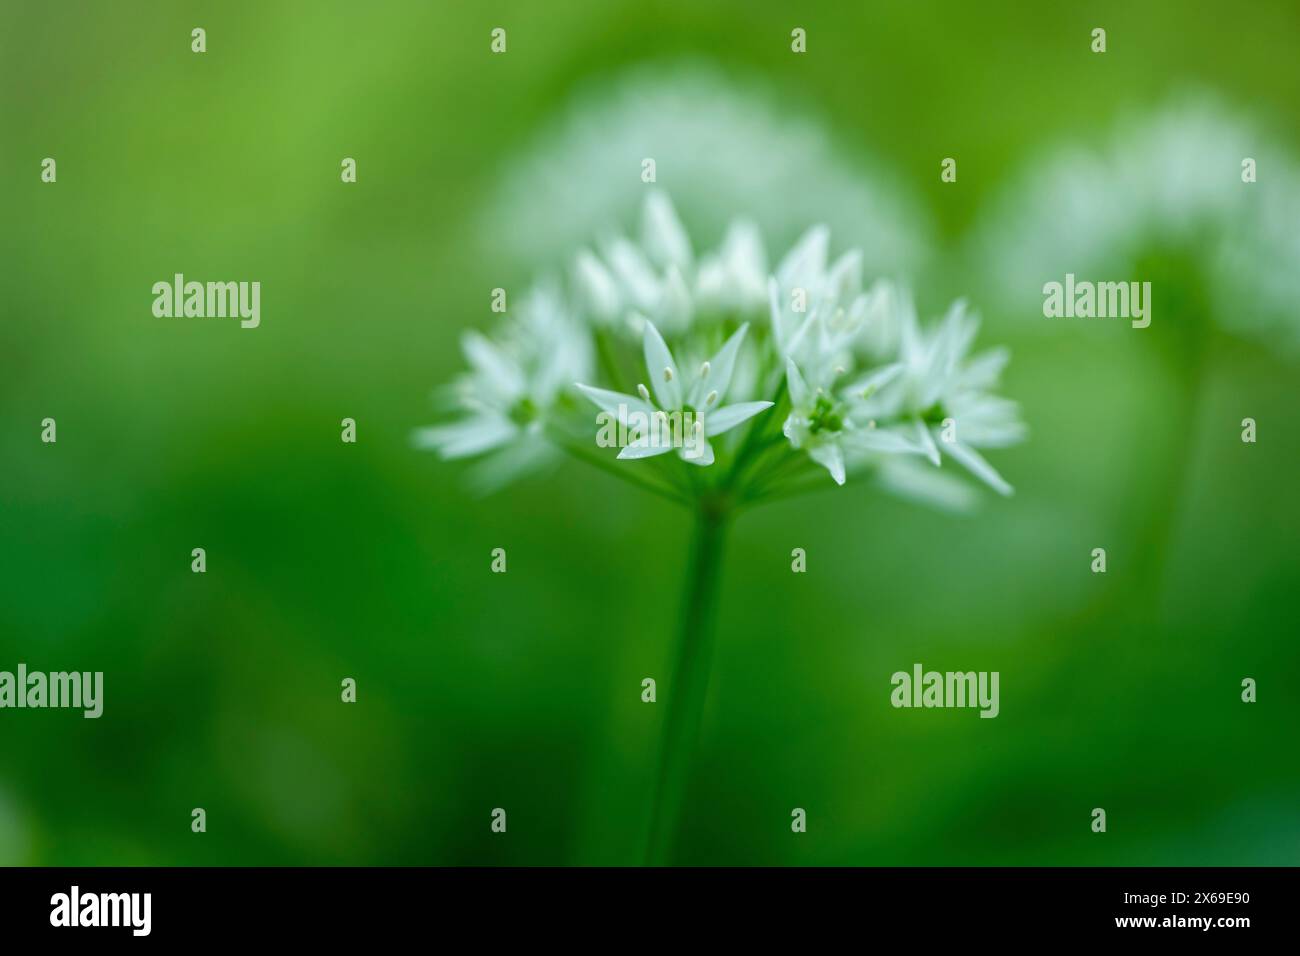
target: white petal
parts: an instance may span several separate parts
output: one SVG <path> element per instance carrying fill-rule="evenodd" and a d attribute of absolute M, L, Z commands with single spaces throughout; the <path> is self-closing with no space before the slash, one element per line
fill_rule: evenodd
<path fill-rule="evenodd" d="M 843 301 L 853 297 L 861 290 L 862 277 L 862 253 L 856 249 L 843 254 L 832 266 L 826 277 L 822 296 L 836 300 Z"/>
<path fill-rule="evenodd" d="M 698 408 L 701 403 L 700 399 L 712 391 L 718 391 L 718 402 L 724 398 L 730 385 L 738 353 L 749 326 L 746 322 L 737 330 L 708 362 L 710 369 L 707 378 L 698 379 L 692 391 L 691 402 Z"/>
<path fill-rule="evenodd" d="M 575 285 L 583 302 L 597 319 L 603 322 L 610 322 L 618 315 L 620 304 L 620 298 L 616 281 L 609 271 L 592 253 L 582 249 L 577 255 L 574 266 Z"/>
<path fill-rule="evenodd" d="M 713 448 L 706 438 L 688 440 L 678 451 L 679 458 L 689 463 L 701 466 L 708 466 L 713 464 L 715 460 Z"/>
<path fill-rule="evenodd" d="M 745 309 L 761 307 L 767 279 L 767 262 L 760 231 L 754 223 L 746 220 L 738 220 L 731 224 L 723 242 L 721 254 L 732 281 L 736 284 L 736 304 Z"/>
<path fill-rule="evenodd" d="M 825 269 L 829 245 L 829 229 L 823 225 L 811 227 L 787 254 L 777 268 L 776 277 L 782 289 L 787 290 L 802 285 L 811 295 L 815 290 L 807 289 L 806 283 L 819 281 Z"/>
<path fill-rule="evenodd" d="M 1019 421 L 1000 423 L 987 423 L 962 421 L 962 439 L 968 445 L 975 448 L 1006 448 L 1023 442 L 1028 434 L 1028 427 Z"/>
<path fill-rule="evenodd" d="M 554 461 L 557 455 L 555 448 L 543 439 L 531 438 L 508 444 L 489 455 L 466 474 L 475 491 L 486 495 L 498 490 L 526 473 L 538 471 Z"/>
<path fill-rule="evenodd" d="M 978 316 L 968 310 L 968 305 L 965 300 L 959 299 L 952 304 L 943 322 L 947 352 L 946 361 L 954 364 L 966 356 L 978 332 L 980 321 Z"/>
<path fill-rule="evenodd" d="M 1007 496 L 1013 495 L 1013 489 L 988 462 L 973 449 L 959 442 L 955 442 L 945 445 L 949 455 L 961 464 L 976 477 L 983 481 L 1000 494 Z"/>
<path fill-rule="evenodd" d="M 901 497 L 926 505 L 940 508 L 949 512 L 962 513 L 972 510 L 978 499 L 978 494 L 968 482 L 962 481 L 940 469 L 936 469 L 920 463 L 917 458 L 903 457 L 889 457 L 881 463 L 878 474 L 879 483 L 889 491 Z"/>
<path fill-rule="evenodd" d="M 649 320 L 640 311 L 632 310 L 627 313 L 626 318 L 626 329 L 634 338 L 642 338 L 644 335 L 645 327 Z"/>
<path fill-rule="evenodd" d="M 622 460 L 636 460 L 661 455 L 673 450 L 673 445 L 669 443 L 662 443 L 653 444 L 646 440 L 644 444 L 640 442 L 634 442 L 627 445 L 622 449 L 617 457 Z"/>
<path fill-rule="evenodd" d="M 940 456 L 938 448 L 930 431 L 923 422 L 918 418 L 913 421 L 922 451 L 936 467 L 940 464 Z"/>
<path fill-rule="evenodd" d="M 730 405 L 702 415 L 705 428 L 705 434 L 710 437 L 724 433 L 773 405 L 771 401 L 756 401 Z"/>
<path fill-rule="evenodd" d="M 479 332 L 471 330 L 462 335 L 462 348 L 467 359 L 477 372 L 486 378 L 495 391 L 505 395 L 520 395 L 525 387 L 525 377 L 519 366 L 496 345 Z"/>
<path fill-rule="evenodd" d="M 481 415 L 445 425 L 419 429 L 413 436 L 413 443 L 417 448 L 437 450 L 446 460 L 477 455 L 507 443 L 519 434 L 519 427 L 502 415 Z"/>
<path fill-rule="evenodd" d="M 669 198 L 664 193 L 657 191 L 647 195 L 643 210 L 643 244 L 652 260 L 661 267 L 674 266 L 680 269 L 687 269 L 692 261 L 692 251 L 688 235 L 681 223 Z"/>
<path fill-rule="evenodd" d="M 846 478 L 843 453 L 838 444 L 827 443 L 808 449 L 811 459 L 826 468 L 838 485 L 844 485 Z"/>
<path fill-rule="evenodd" d="M 819 312 L 815 309 L 800 319 L 796 318 L 798 326 L 793 335 L 788 337 L 784 350 L 784 357 L 799 357 L 801 361 L 805 361 L 805 367 L 810 367 L 809 358 L 819 362 L 828 357 L 824 351 L 816 347 L 804 348 L 808 343 L 816 342 L 821 328 L 821 320 Z M 811 369 L 810 374 L 817 381 L 817 370 Z"/>
<path fill-rule="evenodd" d="M 975 448 L 996 448 L 1007 447 L 1025 440 L 1028 432 L 1027 426 L 1019 420 L 1019 407 L 1016 402 L 995 396 L 980 393 L 973 400 L 957 399 L 951 411 L 952 416 L 959 421 L 962 441 Z"/>
<path fill-rule="evenodd" d="M 667 410 L 680 409 L 682 404 L 679 371 L 672 355 L 658 330 L 652 322 L 647 321 L 643 341 L 645 360 L 651 388 L 661 408 Z"/>
<path fill-rule="evenodd" d="M 925 343 L 920 331 L 919 324 L 909 296 L 904 295 L 900 304 L 901 319 L 900 328 L 900 352 L 903 362 L 913 368 L 920 366 L 925 360 Z"/>
<path fill-rule="evenodd" d="M 793 360 L 787 359 L 787 368 L 786 372 L 788 393 L 793 407 L 800 408 L 806 405 L 810 396 L 808 387 L 801 375 Z"/>
<path fill-rule="evenodd" d="M 909 454 L 924 455 L 927 451 L 902 433 L 892 429 L 858 428 L 844 434 L 842 441 L 846 444 L 864 451 L 898 454 Z"/>
<path fill-rule="evenodd" d="M 777 347 L 778 355 L 784 357 L 789 354 L 786 348 L 785 319 L 784 311 L 781 301 L 781 291 L 776 278 L 770 278 L 768 282 L 769 312 L 770 325 L 774 341 Z"/>
<path fill-rule="evenodd" d="M 787 418 L 783 424 L 782 430 L 785 437 L 790 440 L 792 447 L 798 449 L 802 447 L 803 440 L 807 432 L 807 421 L 799 417 L 793 411 Z"/>
<path fill-rule="evenodd" d="M 850 399 L 865 399 L 897 378 L 904 368 L 903 363 L 894 363 L 874 370 L 864 377 L 855 381 L 844 388 L 844 395 Z"/>
<path fill-rule="evenodd" d="M 616 415 L 623 426 L 627 427 L 627 418 L 630 413 L 639 412 L 649 418 L 655 411 L 653 407 L 639 397 L 613 391 L 591 387 L 578 383 L 576 387 L 603 411 Z"/>
<path fill-rule="evenodd" d="M 670 266 L 664 283 L 657 313 L 670 334 L 683 332 L 689 327 L 694 309 L 693 299 L 680 272 L 676 266 Z"/>
<path fill-rule="evenodd" d="M 1010 352 L 1005 348 L 994 348 L 972 358 L 961 371 L 961 383 L 964 388 L 975 389 L 989 389 L 997 385 L 1000 375 L 1010 358 Z"/>
<path fill-rule="evenodd" d="M 660 294 L 660 284 L 658 279 L 640 249 L 624 238 L 616 238 L 609 243 L 606 249 L 606 256 L 615 274 L 623 284 L 637 306 L 643 309 L 651 309 L 657 305 Z"/>

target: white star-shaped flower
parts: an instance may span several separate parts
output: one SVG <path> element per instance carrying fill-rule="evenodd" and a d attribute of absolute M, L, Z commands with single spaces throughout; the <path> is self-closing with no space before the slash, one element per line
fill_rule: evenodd
<path fill-rule="evenodd" d="M 774 404 L 768 400 L 722 405 L 735 368 L 737 355 L 749 326 L 743 324 L 710 359 L 693 372 L 684 374 L 653 321 L 645 321 L 643 348 L 650 386 L 638 385 L 638 396 L 578 384 L 578 388 L 603 411 L 615 416 L 629 434 L 630 441 L 620 450 L 619 459 L 647 458 L 675 450 L 683 460 L 705 466 L 712 464 L 715 456 L 709 439 L 729 431 Z"/>

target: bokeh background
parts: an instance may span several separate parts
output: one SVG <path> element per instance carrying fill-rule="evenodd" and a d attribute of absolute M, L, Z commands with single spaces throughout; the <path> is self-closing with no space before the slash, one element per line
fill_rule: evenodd
<path fill-rule="evenodd" d="M 940 514 L 853 485 L 746 514 L 733 529 L 711 693 L 676 860 L 686 864 L 1294 864 L 1300 861 L 1297 430 L 1297 360 L 1282 348 L 1209 330 L 1194 378 L 1173 306 L 1140 333 L 1119 322 L 1057 321 L 999 300 L 972 247 L 984 209 L 1045 146 L 1102 143 L 1122 112 L 1154 108 L 1189 88 L 1207 91 L 1270 131 L 1274 148 L 1295 156 L 1300 11 L 1291 0 L 1253 3 L 1247 13 L 1213 2 L 783 4 L 339 2 L 8 3 L 0 51 L 0 668 L 104 670 L 105 716 L 95 722 L 68 711 L 0 711 L 0 862 L 11 864 L 625 864 L 639 861 L 662 708 L 640 703 L 640 679 L 666 676 L 688 531 L 687 516 L 600 473 L 571 465 L 484 499 L 465 489 L 463 469 L 410 449 L 410 430 L 434 420 L 430 390 L 458 370 L 460 331 L 490 322 L 489 289 L 518 288 L 569 251 L 562 193 L 550 242 L 544 224 L 496 219 L 530 154 L 578 103 L 633 69 L 705 70 L 767 101 L 774 115 L 819 123 L 848 169 L 913 209 L 905 225 L 924 245 L 906 273 L 927 313 L 966 293 L 986 316 L 981 342 L 1014 349 L 1003 392 L 1022 402 L 1032 441 L 995 458 L 1019 492 L 965 517 Z M 889 675 L 917 661 L 934 668 L 1001 671 L 1001 715 L 891 709 Z M 261 280 L 263 326 L 152 317 L 150 285 L 179 271 L 193 278 Z M 813 182 L 737 209 L 774 222 L 773 254 L 819 212 Z M 609 221 L 624 225 L 642 190 L 635 165 L 610 195 Z M 711 211 L 681 207 L 706 244 L 721 236 Z M 507 27 L 509 53 L 489 55 L 489 30 Z M 492 548 L 508 549 L 509 574 L 488 573 Z M 508 809 L 508 835 L 488 832 L 492 807 Z M 1091 548 L 1107 547 L 1109 573 L 1089 573 Z M 958 183 L 939 183 L 943 156 L 959 158 Z M 341 157 L 357 158 L 359 182 L 339 183 Z M 791 548 L 808 549 L 809 573 L 790 574 Z M 791 27 L 808 30 L 808 54 L 790 53 Z M 338 441 L 343 416 L 358 420 L 357 445 Z M 341 678 L 358 680 L 359 703 L 340 703 Z M 1089 52 L 1092 27 L 1108 29 L 1108 53 Z M 43 157 L 58 159 L 58 184 L 39 182 Z M 191 548 L 207 548 L 208 573 L 190 573 Z M 58 419 L 58 444 L 39 442 L 44 417 Z M 808 833 L 789 832 L 794 806 L 808 809 Z M 190 53 L 192 27 L 207 29 L 208 53 Z M 1259 421 L 1258 443 L 1239 441 L 1244 416 Z M 1259 681 L 1258 704 L 1239 701 L 1245 676 Z M 191 808 L 207 809 L 208 833 L 190 832 Z M 1096 806 L 1109 812 L 1105 836 L 1088 828 Z"/>

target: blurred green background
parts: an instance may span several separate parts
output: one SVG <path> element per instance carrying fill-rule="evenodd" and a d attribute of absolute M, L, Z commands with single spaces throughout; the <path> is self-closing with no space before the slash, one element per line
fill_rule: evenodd
<path fill-rule="evenodd" d="M 926 274 L 911 277 L 927 313 L 968 292 L 987 318 L 980 342 L 1014 349 L 1003 392 L 1022 402 L 1032 441 L 994 458 L 1019 493 L 963 519 L 930 512 L 853 486 L 746 514 L 733 529 L 710 699 L 676 860 L 688 864 L 1294 864 L 1300 861 L 1300 762 L 1297 758 L 1297 363 L 1265 345 L 1216 336 L 1189 411 L 1172 320 L 1135 334 L 1119 323 L 1062 324 L 999 308 L 962 252 L 983 205 L 1044 144 L 1099 141 L 1122 109 L 1155 105 L 1191 84 L 1270 122 L 1292 154 L 1300 89 L 1294 0 L 1256 3 L 1239 12 L 1212 2 L 984 3 L 735 3 L 165 2 L 5 4 L 0 68 L 0 668 L 104 670 L 105 715 L 96 722 L 69 711 L 0 711 L 0 862 L 14 864 L 619 864 L 639 861 L 662 707 L 640 703 L 640 679 L 666 676 L 689 525 L 684 513 L 574 464 L 484 500 L 466 492 L 462 469 L 410 449 L 410 430 L 434 420 L 429 391 L 460 368 L 460 331 L 490 322 L 488 289 L 527 283 L 534 264 L 497 257 L 476 226 L 510 159 L 583 88 L 641 62 L 697 58 L 815 105 L 840 146 L 875 156 L 921 199 L 937 235 Z M 931 668 L 1001 671 L 1001 715 L 891 709 L 889 675 L 918 661 Z M 263 326 L 152 317 L 150 285 L 179 271 L 193 278 L 261 280 Z M 1088 52 L 1088 32 L 1100 24 L 1110 33 L 1105 57 Z M 940 157 L 959 156 L 959 183 L 939 183 Z M 493 26 L 509 29 L 509 54 L 487 53 Z M 1091 548 L 1108 548 L 1109 574 L 1089 574 Z M 488 573 L 492 548 L 508 549 L 509 574 Z M 809 53 L 789 53 L 791 27 L 808 29 Z M 358 184 L 339 183 L 341 157 L 358 159 Z M 491 808 L 508 809 L 508 835 L 489 833 Z M 791 548 L 808 549 L 809 573 L 790 574 Z M 338 441 L 343 416 L 358 420 L 357 445 Z M 358 680 L 358 704 L 339 702 L 341 678 Z M 58 184 L 39 182 L 43 157 L 58 159 Z M 1240 442 L 1242 417 L 1258 419 L 1258 444 Z M 208 573 L 190 573 L 191 548 L 207 548 Z M 1240 703 L 1244 676 L 1259 681 L 1259 703 Z M 58 444 L 39 442 L 44 417 L 58 419 Z M 789 832 L 794 806 L 808 809 L 808 833 Z M 208 833 L 190 833 L 191 808 L 207 809 Z M 192 27 L 207 29 L 208 53 L 190 53 Z M 1096 806 L 1109 812 L 1105 836 L 1088 829 Z"/>

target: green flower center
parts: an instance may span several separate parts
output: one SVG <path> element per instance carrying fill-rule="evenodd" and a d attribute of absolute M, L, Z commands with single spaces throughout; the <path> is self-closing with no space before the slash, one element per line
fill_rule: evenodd
<path fill-rule="evenodd" d="M 539 411 L 536 405 L 529 397 L 525 396 L 518 401 L 510 410 L 509 415 L 511 421 L 520 426 L 525 426 L 537 419 Z"/>
<path fill-rule="evenodd" d="M 941 402 L 937 403 L 921 414 L 922 421 L 930 425 L 940 425 L 949 417 Z"/>
<path fill-rule="evenodd" d="M 809 432 L 816 435 L 822 431 L 837 432 L 843 429 L 843 419 L 839 409 L 826 394 L 819 394 L 813 409 L 809 416 Z"/>

